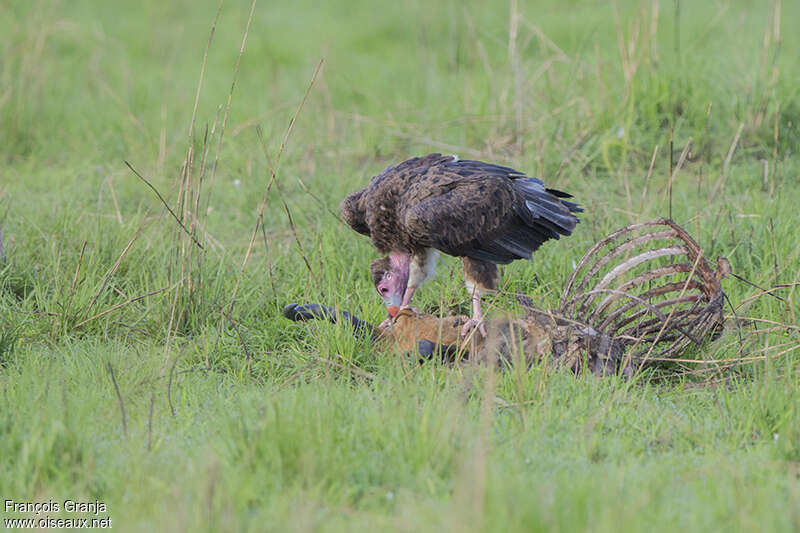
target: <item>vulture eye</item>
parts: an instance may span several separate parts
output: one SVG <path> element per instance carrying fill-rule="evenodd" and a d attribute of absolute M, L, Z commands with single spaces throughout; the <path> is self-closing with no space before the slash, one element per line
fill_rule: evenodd
<path fill-rule="evenodd" d="M 392 278 L 393 277 L 391 272 L 387 273 L 384 276 L 386 280 L 391 280 Z"/>

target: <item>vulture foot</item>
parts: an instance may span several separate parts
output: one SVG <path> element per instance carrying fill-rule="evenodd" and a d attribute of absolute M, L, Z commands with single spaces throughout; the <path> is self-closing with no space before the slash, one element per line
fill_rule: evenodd
<path fill-rule="evenodd" d="M 477 329 L 484 338 L 487 334 L 483 320 L 481 319 L 470 318 L 464 322 L 461 330 L 461 334 L 462 338 L 466 337 L 471 333 L 473 329 L 477 328 Z"/>

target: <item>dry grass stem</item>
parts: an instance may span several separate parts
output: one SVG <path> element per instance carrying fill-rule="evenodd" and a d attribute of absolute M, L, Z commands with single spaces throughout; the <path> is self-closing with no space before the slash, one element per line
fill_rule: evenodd
<path fill-rule="evenodd" d="M 127 431 L 126 412 L 123 399 L 118 385 L 115 376 L 113 368 L 110 360 L 107 364 L 107 368 L 110 374 L 111 378 L 118 400 L 120 408 L 123 431 L 123 435 L 127 436 Z"/>
<path fill-rule="evenodd" d="M 64 327 L 66 327 L 66 322 L 69 318 L 69 314 L 72 302 L 75 292 L 80 271 L 82 264 L 85 251 L 88 242 L 84 240 L 76 268 L 71 285 L 70 291 L 63 315 L 64 323 Z"/>
<path fill-rule="evenodd" d="M 202 245 L 195 237 L 189 229 L 185 226 L 181 220 L 170 207 L 158 190 L 145 178 L 126 160 L 124 162 L 132 172 L 151 188 L 164 206 L 187 235 L 189 235 L 193 241 L 199 248 L 203 249 Z"/>
<path fill-rule="evenodd" d="M 101 286 L 95 294 L 85 312 L 84 313 L 84 318 L 89 315 L 97 300 L 120 265 L 122 261 L 140 235 L 144 227 L 144 223 L 136 231 L 118 257 L 115 263 L 105 277 Z"/>
<path fill-rule="evenodd" d="M 171 287 L 164 287 L 133 298 L 130 298 L 124 302 L 115 305 L 110 308 L 81 321 L 74 326 L 77 329 L 88 323 L 104 316 L 116 310 L 138 301 L 160 293 L 169 290 Z"/>
<path fill-rule="evenodd" d="M 324 62 L 321 58 L 316 67 L 302 99 L 289 123 L 277 155 L 274 167 L 265 149 L 264 152 L 270 171 L 270 179 L 265 189 L 265 192 L 259 208 L 255 226 L 251 235 L 249 243 L 238 274 L 227 310 L 227 314 L 232 314 L 232 312 L 242 277 L 253 248 L 261 221 L 263 221 L 263 214 L 269 195 L 272 185 L 277 181 L 277 171 L 281 157 L 289 138 L 296 120 L 304 105 Z M 310 266 L 304 256 L 304 259 L 310 272 Z"/>

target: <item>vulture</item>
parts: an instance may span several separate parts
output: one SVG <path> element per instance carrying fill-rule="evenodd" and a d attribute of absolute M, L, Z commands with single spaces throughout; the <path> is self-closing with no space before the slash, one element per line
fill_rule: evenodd
<path fill-rule="evenodd" d="M 545 186 L 542 181 L 508 167 L 474 160 L 461 160 L 456 156 L 436 153 L 410 159 L 389 167 L 371 180 L 367 187 L 346 197 L 339 206 L 342 217 L 353 230 L 369 237 L 379 253 L 387 256 L 372 262 L 371 271 L 374 285 L 390 311 L 409 306 L 414 293 L 433 273 L 439 252 L 462 259 L 466 288 L 472 297 L 472 317 L 461 330 L 464 335 L 477 326 L 484 335 L 481 295 L 496 290 L 499 278 L 497 264 L 507 264 L 518 259 L 528 259 L 547 240 L 570 235 L 579 221 L 574 213 L 583 211 L 577 204 L 566 200 L 571 195 Z"/>

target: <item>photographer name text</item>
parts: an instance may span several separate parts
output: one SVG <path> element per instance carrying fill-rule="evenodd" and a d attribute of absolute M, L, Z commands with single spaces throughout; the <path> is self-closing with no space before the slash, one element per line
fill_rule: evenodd
<path fill-rule="evenodd" d="M 51 499 L 46 501 L 17 501 L 6 498 L 3 503 L 4 513 L 25 514 L 37 515 L 29 518 L 3 518 L 5 528 L 112 528 L 112 521 L 110 516 L 99 516 L 107 512 L 107 505 L 99 500 L 89 501 L 81 501 L 69 499 L 61 501 L 55 501 Z M 50 516 L 61 512 L 66 513 L 75 513 L 88 516 L 72 517 Z"/>

